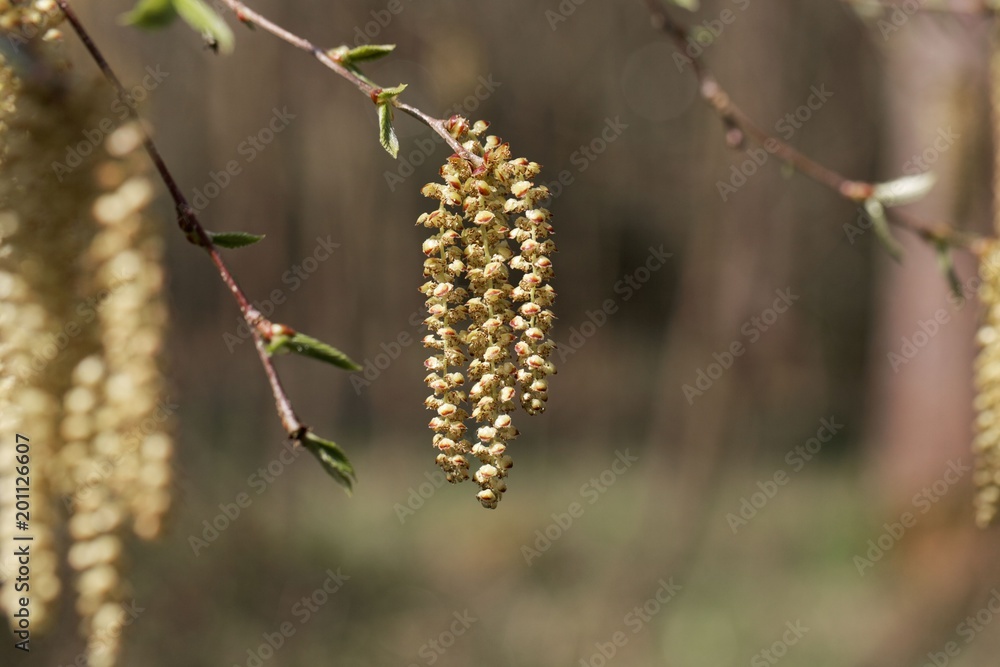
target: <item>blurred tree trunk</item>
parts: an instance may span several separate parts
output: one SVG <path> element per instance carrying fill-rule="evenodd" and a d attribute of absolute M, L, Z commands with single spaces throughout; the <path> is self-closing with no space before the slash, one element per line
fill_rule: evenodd
<path fill-rule="evenodd" d="M 969 460 L 972 414 L 971 368 L 976 317 L 975 299 L 961 307 L 949 298 L 947 286 L 927 244 L 902 233 L 899 237 L 907 252 L 901 266 L 883 259 L 877 304 L 871 364 L 875 397 L 871 429 L 873 474 L 879 493 L 893 510 L 906 507 L 916 490 L 942 476 L 949 459 Z M 990 140 L 984 128 L 983 107 L 985 42 L 980 31 L 974 31 L 980 38 L 968 39 L 970 28 L 919 15 L 897 32 L 888 34 L 886 87 L 885 178 L 930 168 L 938 178 L 929 196 L 909 207 L 909 212 L 927 221 L 953 221 L 963 226 L 988 214 L 988 193 L 965 172 L 977 147 Z M 957 257 L 964 283 L 975 275 L 975 266 L 965 256 Z M 942 309 L 949 319 L 938 328 L 929 323 Z"/>
<path fill-rule="evenodd" d="M 828 299 L 816 285 L 827 277 L 827 264 L 844 270 L 854 258 L 835 253 L 844 249 L 840 228 L 822 224 L 831 207 L 849 208 L 836 195 L 800 175 L 787 179 L 776 160 L 765 165 L 723 202 L 715 188 L 691 191 L 691 208 L 700 215 L 680 253 L 681 266 L 676 312 L 665 333 L 654 386 L 648 444 L 651 451 L 686 490 L 686 502 L 675 521 L 690 530 L 678 530 L 679 560 L 693 559 L 706 521 L 704 513 L 716 509 L 710 497 L 726 488 L 722 480 L 753 461 L 767 460 L 766 467 L 775 465 L 774 455 L 800 443 L 799 435 L 814 432 L 819 419 L 832 413 L 845 420 L 848 410 L 838 398 L 837 381 L 823 363 L 828 352 L 814 329 L 813 319 L 841 320 L 843 298 Z M 873 147 L 839 142 L 832 147 L 826 137 L 848 131 L 867 132 L 856 111 L 866 106 L 864 86 L 858 84 L 863 37 L 836 6 L 813 7 L 797 6 L 781 12 L 747 11 L 705 59 L 731 97 L 759 124 L 769 129 L 801 105 L 814 86 L 827 86 L 836 100 L 800 127 L 791 142 L 810 154 L 817 143 L 826 149 L 822 156 L 848 173 L 856 173 L 872 160 Z M 721 125 L 709 109 L 701 107 L 703 117 L 698 144 L 705 146 L 699 159 L 708 165 L 702 182 L 728 181 L 731 167 L 748 159 L 749 142 L 739 150 L 727 150 Z M 757 339 L 747 337 L 743 327 L 772 304 L 776 290 L 788 289 L 802 300 Z M 736 342 L 745 350 L 702 395 L 685 395 L 682 385 L 697 385 L 697 372 L 726 354 Z M 844 57 L 832 63 L 825 55 L 836 45 L 851 44 Z M 654 497 L 651 511 L 663 511 Z"/>
<path fill-rule="evenodd" d="M 917 525 L 906 534 L 901 565 L 905 576 L 919 577 L 923 585 L 916 597 L 901 590 L 898 596 L 910 598 L 870 659 L 869 665 L 908 665 L 952 637 L 956 623 L 979 594 L 985 575 L 975 564 L 981 537 L 973 532 L 969 472 L 925 513 L 913 500 L 924 488 L 942 478 L 952 460 L 971 466 L 972 383 L 971 376 L 978 305 L 974 295 L 976 267 L 968 256 L 957 256 L 959 274 L 970 298 L 965 304 L 949 298 L 948 288 L 926 243 L 899 235 L 906 254 L 901 266 L 882 259 L 870 359 L 873 399 L 869 430 L 869 480 L 882 506 L 875 514 L 893 522 L 906 510 L 917 516 Z M 984 229 L 989 215 L 987 152 L 982 149 L 990 144 L 985 101 L 986 25 L 944 16 L 916 15 L 898 30 L 885 35 L 887 58 L 885 92 L 886 114 L 884 179 L 929 168 L 937 175 L 937 184 L 926 198 L 909 207 L 909 212 L 926 221 L 950 221 L 963 228 Z"/>

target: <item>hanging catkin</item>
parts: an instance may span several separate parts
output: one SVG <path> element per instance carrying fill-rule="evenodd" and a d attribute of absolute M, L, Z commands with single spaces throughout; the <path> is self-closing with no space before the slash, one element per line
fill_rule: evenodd
<path fill-rule="evenodd" d="M 30 442 L 31 564 L 30 592 L 18 591 L 8 576 L 0 598 L 6 613 L 14 615 L 20 596 L 30 596 L 32 628 L 40 631 L 53 615 L 63 551 L 75 577 L 76 602 L 90 667 L 110 667 L 116 663 L 124 613 L 121 603 L 128 589 L 122 559 L 124 531 L 131 530 L 145 539 L 157 536 L 169 501 L 171 444 L 166 429 L 170 408 L 163 398 L 158 361 L 165 320 L 160 242 L 146 213 L 153 194 L 137 128 L 130 126 L 109 130 L 114 98 L 105 84 L 83 83 L 68 75 L 52 40 L 58 15 L 53 2 L 0 3 L 0 24 L 19 45 L 0 60 L 0 374 L 0 482 L 5 490 L 14 487 L 14 445 L 19 433 Z M 6 491 L 0 513 L 0 541 L 11 545 L 15 509 Z M 16 569 L 5 548 L 2 569 L 9 573 Z M 68 534 L 69 545 L 56 544 L 55 534 Z M 68 520 L 67 530 L 56 529 Z"/>
<path fill-rule="evenodd" d="M 451 118 L 447 127 L 469 153 L 483 158 L 482 166 L 475 169 L 460 156 L 452 156 L 440 171 L 444 184 L 426 184 L 423 195 L 440 200 L 438 210 L 420 215 L 417 224 L 433 230 L 433 235 L 423 243 L 425 284 L 420 289 L 427 299 L 429 333 L 423 344 L 436 352 L 424 362 L 430 373 L 425 380 L 433 392 L 424 405 L 437 413 L 430 423 L 438 461 L 449 481 L 457 483 L 469 478 L 469 453 L 481 461 L 472 477 L 480 487 L 477 497 L 486 508 L 495 508 L 506 489 L 505 477 L 513 462 L 507 452 L 508 442 L 517 436 L 510 414 L 518 401 L 529 415 L 543 412 L 547 400 L 548 376 L 556 372 L 549 358 L 554 345 L 548 334 L 554 319 L 551 309 L 555 294 L 549 282 L 553 275 L 551 255 L 555 250 L 549 212 L 540 205 L 548 198 L 548 190 L 531 182 L 539 174 L 540 166 L 523 158 L 511 159 L 510 147 L 495 136 L 481 137 L 489 125 L 481 120 L 471 126 L 464 117 Z M 475 445 L 465 438 L 465 422 L 470 416 L 477 424 Z M 473 383 L 467 394 L 464 388 L 467 376 Z M 519 254 L 510 249 L 509 240 L 515 241 Z M 521 274 L 514 286 L 511 270 Z"/>

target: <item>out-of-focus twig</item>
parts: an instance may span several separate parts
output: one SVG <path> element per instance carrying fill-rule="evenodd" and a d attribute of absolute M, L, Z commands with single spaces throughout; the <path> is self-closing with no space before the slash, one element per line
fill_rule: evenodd
<path fill-rule="evenodd" d="M 860 204 L 875 195 L 876 183 L 850 179 L 814 160 L 760 127 L 735 103 L 714 77 L 697 58 L 687 58 L 698 82 L 700 96 L 719 116 L 726 130 L 727 140 L 730 145 L 739 146 L 748 138 L 766 149 L 811 179 L 829 188 L 845 199 Z M 968 249 L 977 253 L 982 244 L 979 236 L 956 229 L 953 225 L 943 223 L 929 224 L 894 208 L 890 220 L 893 224 L 914 234 L 929 244 Z M 646 0 L 653 26 L 668 35 L 683 54 L 691 34 L 687 28 L 671 17 L 659 0 Z"/>
<path fill-rule="evenodd" d="M 988 0 L 967 0 L 963 2 L 956 2 L 952 0 L 923 0 L 914 7 L 912 3 L 904 7 L 902 0 L 840 0 L 844 3 L 862 11 L 872 10 L 877 11 L 890 11 L 896 9 L 904 10 L 908 14 L 917 12 L 961 15 L 968 16 L 991 16 L 997 13 L 998 7 Z"/>
<path fill-rule="evenodd" d="M 291 439 L 302 445 L 311 430 L 300 421 L 282 385 L 266 347 L 276 332 L 287 333 L 287 327 L 272 324 L 249 300 L 230 272 L 219 250 L 184 195 L 134 108 L 128 101 L 128 93 L 72 8 L 67 0 L 57 0 L 59 6 L 86 49 L 126 106 L 142 132 L 144 148 L 150 157 L 174 201 L 178 224 L 188 241 L 206 251 L 236 301 L 252 335 L 258 354 L 271 388 L 280 420 L 285 431 Z"/>
<path fill-rule="evenodd" d="M 238 0 L 221 0 L 221 2 L 232 10 L 240 21 L 248 25 L 259 27 L 289 44 L 311 54 L 322 64 L 353 84 L 357 89 L 371 98 L 373 102 L 377 101 L 378 94 L 382 89 L 361 77 L 339 61 L 335 52 L 327 52 L 306 39 L 275 23 Z M 450 147 L 462 158 L 477 166 L 481 164 L 481 159 L 465 150 L 446 128 L 447 120 L 435 118 L 410 105 L 403 103 L 394 97 L 391 102 L 394 106 L 425 124 L 445 140 Z"/>
<path fill-rule="evenodd" d="M 995 233 L 1000 234 L 1000 24 L 993 27 L 990 39 L 990 56 L 989 69 L 992 135 L 993 143 L 993 224 Z"/>

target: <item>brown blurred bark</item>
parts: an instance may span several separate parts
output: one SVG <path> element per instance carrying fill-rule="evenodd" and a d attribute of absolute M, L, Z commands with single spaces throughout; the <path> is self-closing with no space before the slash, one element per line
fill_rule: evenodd
<path fill-rule="evenodd" d="M 866 664 L 909 665 L 953 637 L 955 623 L 996 577 L 995 568 L 983 567 L 981 555 L 992 548 L 989 537 L 974 532 L 969 491 L 971 472 L 926 514 L 915 510 L 914 495 L 943 476 L 952 459 L 971 467 L 972 365 L 978 304 L 974 297 L 962 305 L 951 298 L 929 248 L 913 239 L 901 239 L 907 255 L 901 266 L 882 259 L 870 359 L 873 400 L 869 427 L 868 478 L 882 507 L 876 514 L 896 519 L 907 510 L 918 516 L 918 524 L 908 533 L 900 565 L 904 582 L 921 581 L 918 590 L 907 586 L 896 591 L 900 612 Z M 948 16 L 916 15 L 896 31 L 885 34 L 886 72 L 885 94 L 886 114 L 884 178 L 929 167 L 937 176 L 937 184 L 927 197 L 909 207 L 913 214 L 928 220 L 951 220 L 968 229 L 983 229 L 989 214 L 989 197 L 982 178 L 976 178 L 989 138 L 985 113 L 986 22 L 960 21 Z M 975 267 L 968 257 L 960 257 L 959 273 L 973 296 Z M 930 323 L 943 312 L 948 320 L 937 326 Z"/>
<path fill-rule="evenodd" d="M 679 521 L 691 527 L 691 542 L 678 550 L 696 550 L 697 535 L 723 478 L 764 450 L 767 456 L 787 448 L 780 439 L 814 425 L 834 404 L 833 380 L 825 375 L 823 356 L 809 321 L 821 307 L 813 293 L 822 266 L 843 239 L 837 228 L 818 224 L 809 211 L 818 194 L 823 208 L 839 197 L 797 174 L 791 181 L 783 177 L 778 158 L 774 156 L 723 201 L 715 187 L 692 191 L 692 208 L 699 212 L 700 222 L 692 229 L 684 249 L 676 316 L 666 331 L 653 398 L 649 445 L 687 490 L 688 506 Z M 815 65 L 826 39 L 848 44 L 858 36 L 830 29 L 825 9 L 798 8 L 784 13 L 747 12 L 714 48 L 719 50 L 703 64 L 754 123 L 769 132 L 817 86 L 830 86 L 837 101 L 797 129 L 792 142 L 810 153 L 809 139 L 847 127 L 860 128 L 854 115 L 864 99 L 850 56 L 832 67 Z M 750 142 L 737 151 L 727 150 L 722 126 L 712 109 L 702 105 L 706 170 L 702 182 L 728 180 L 731 166 L 746 161 Z M 756 340 L 747 338 L 742 327 L 771 304 L 776 289 L 788 289 L 802 300 Z M 705 393 L 688 400 L 681 385 L 695 385 L 696 374 L 738 342 L 745 350 Z M 822 157 L 847 174 L 859 173 L 870 152 L 833 145 Z M 805 66 L 769 75 L 788 61 L 792 52 Z M 827 31 L 820 40 L 803 37 L 819 30 Z M 809 264 L 811 270 L 802 276 L 798 264 Z"/>
<path fill-rule="evenodd" d="M 901 238 L 907 253 L 901 266 L 882 260 L 872 357 L 875 408 L 871 424 L 873 474 L 880 494 L 890 506 L 906 506 L 914 492 L 940 476 L 949 458 L 969 458 L 972 390 L 970 378 L 976 311 L 974 301 L 959 308 L 948 296 L 948 288 L 927 246 L 911 238 Z M 988 208 L 985 191 L 976 192 L 976 183 L 967 172 L 978 145 L 989 139 L 980 128 L 986 127 L 977 116 L 983 109 L 985 43 L 981 31 L 957 32 L 937 18 L 918 16 L 888 38 L 886 84 L 887 123 L 884 174 L 886 178 L 920 168 L 922 159 L 938 178 L 929 196 L 908 208 L 921 219 L 968 221 L 970 212 L 982 215 Z M 903 354 L 904 340 L 920 344 L 924 338 L 920 324 L 929 322 L 938 310 L 944 310 L 949 319 L 911 359 Z M 966 281 L 976 274 L 971 262 L 961 261 L 960 272 Z M 906 360 L 892 363 L 887 355 L 891 352 Z M 969 204 L 978 195 L 980 204 Z"/>

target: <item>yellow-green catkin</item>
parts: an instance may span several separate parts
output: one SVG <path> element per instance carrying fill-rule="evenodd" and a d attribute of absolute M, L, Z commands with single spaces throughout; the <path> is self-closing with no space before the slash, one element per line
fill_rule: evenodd
<path fill-rule="evenodd" d="M 976 336 L 981 349 L 975 363 L 975 380 L 976 435 L 974 441 L 975 468 L 974 477 L 976 487 L 975 506 L 977 524 L 984 528 L 993 521 L 1000 505 L 1000 242 L 991 242 L 981 256 L 979 268 L 981 283 L 979 295 L 984 308 L 984 321 Z"/>
<path fill-rule="evenodd" d="M 984 320 L 977 334 L 980 351 L 975 362 L 975 388 L 976 434 L 973 442 L 975 496 L 975 521 L 981 527 L 986 527 L 994 521 L 1000 505 L 1000 242 L 995 239 L 984 243 L 979 253 L 980 298 Z M 1000 30 L 994 25 L 991 43 L 990 73 L 991 83 L 991 113 L 993 136 L 994 169 L 993 178 L 993 204 L 994 230 L 1000 237 Z"/>
<path fill-rule="evenodd" d="M 452 483 L 469 479 L 469 453 L 481 462 L 471 478 L 481 487 L 477 497 L 486 508 L 495 508 L 507 488 L 505 479 L 512 464 L 507 444 L 518 435 L 510 414 L 519 402 L 529 415 L 543 412 L 547 401 L 548 377 L 556 371 L 549 358 L 554 346 L 549 334 L 554 318 L 550 309 L 555 295 L 550 283 L 553 274 L 550 256 L 555 250 L 549 212 L 541 205 L 548 197 L 547 188 L 533 184 L 541 167 L 523 158 L 512 159 L 509 146 L 494 135 L 484 136 L 489 124 L 481 120 L 473 124 L 456 115 L 446 126 L 467 152 L 482 159 L 482 164 L 475 167 L 462 157 L 453 155 L 440 171 L 444 183 L 426 184 L 421 193 L 439 201 L 438 210 L 421 215 L 417 223 L 433 231 L 423 245 L 425 283 L 420 289 L 427 298 L 428 319 L 424 320 L 430 332 L 423 345 L 436 351 L 424 364 L 430 372 L 424 380 L 433 391 L 424 404 L 436 412 L 429 425 L 434 432 L 433 445 L 439 450 L 437 461 Z M 474 445 L 466 437 L 466 421 L 470 416 L 476 424 Z"/>
<path fill-rule="evenodd" d="M 169 503 L 171 441 L 167 434 L 169 403 L 163 400 L 158 360 L 166 318 L 162 298 L 161 245 L 146 211 L 154 195 L 138 127 L 127 125 L 106 135 L 114 98 L 105 84 L 81 83 L 66 74 L 58 53 L 51 49 L 52 25 L 34 31 L 23 28 L 25 13 L 50 9 L 46 3 L 0 3 L 0 24 L 24 37 L 14 57 L 0 63 L 0 369 L 0 485 L 13 488 L 14 445 L 18 432 L 30 440 L 32 553 L 31 612 L 33 629 L 42 629 L 54 614 L 62 555 L 75 574 L 76 608 L 87 643 L 86 658 L 90 667 L 110 667 L 117 663 L 124 612 L 121 602 L 128 589 L 122 557 L 124 534 L 128 529 L 145 539 L 157 536 Z M 5 502 L 0 509 L 0 541 L 10 544 L 14 507 Z M 5 612 L 14 612 L 18 596 L 8 576 L 0 596 Z M 56 544 L 55 534 L 67 535 L 68 544 Z M 10 574 L 13 563 L 5 559 L 0 568 Z M 22 23 L 6 20 L 13 13 Z"/>
<path fill-rule="evenodd" d="M 71 266 L 66 255 L 57 259 L 60 265 L 51 269 L 38 255 L 37 239 L 44 234 L 55 235 L 65 230 L 47 214 L 52 207 L 60 207 L 80 193 L 70 190 L 66 200 L 55 199 L 51 188 L 34 187 L 48 180 L 46 159 L 59 156 L 73 135 L 63 124 L 67 116 L 79 121 L 85 110 L 70 108 L 59 114 L 40 101 L 48 86 L 20 79 L 8 58 L 39 65 L 38 77 L 46 78 L 59 67 L 56 49 L 38 39 L 54 30 L 60 16 L 54 4 L 0 2 L 0 29 L 9 48 L 0 53 L 0 271 L 0 486 L 0 543 L 11 546 L 17 513 L 13 491 L 17 485 L 15 450 L 18 432 L 28 438 L 31 449 L 30 488 L 31 582 L 31 620 L 34 628 L 43 630 L 51 621 L 54 604 L 61 587 L 58 573 L 59 561 L 55 541 L 58 519 L 58 504 L 52 480 L 60 392 L 66 387 L 54 374 L 35 370 L 33 353 L 40 342 L 59 330 L 58 310 L 68 305 L 60 286 Z M 6 581 L 0 594 L 0 602 L 7 613 L 14 613 L 20 593 L 15 590 L 16 561 L 6 547 L 0 557 L 0 572 Z M 40 147 L 28 135 L 33 127 L 48 133 Z M 53 358 L 50 366 L 66 371 L 67 361 Z M 34 223 L 40 226 L 38 233 L 24 234 Z M 76 240 L 70 236 L 59 250 Z M 71 216 L 71 208 L 61 212 Z"/>

